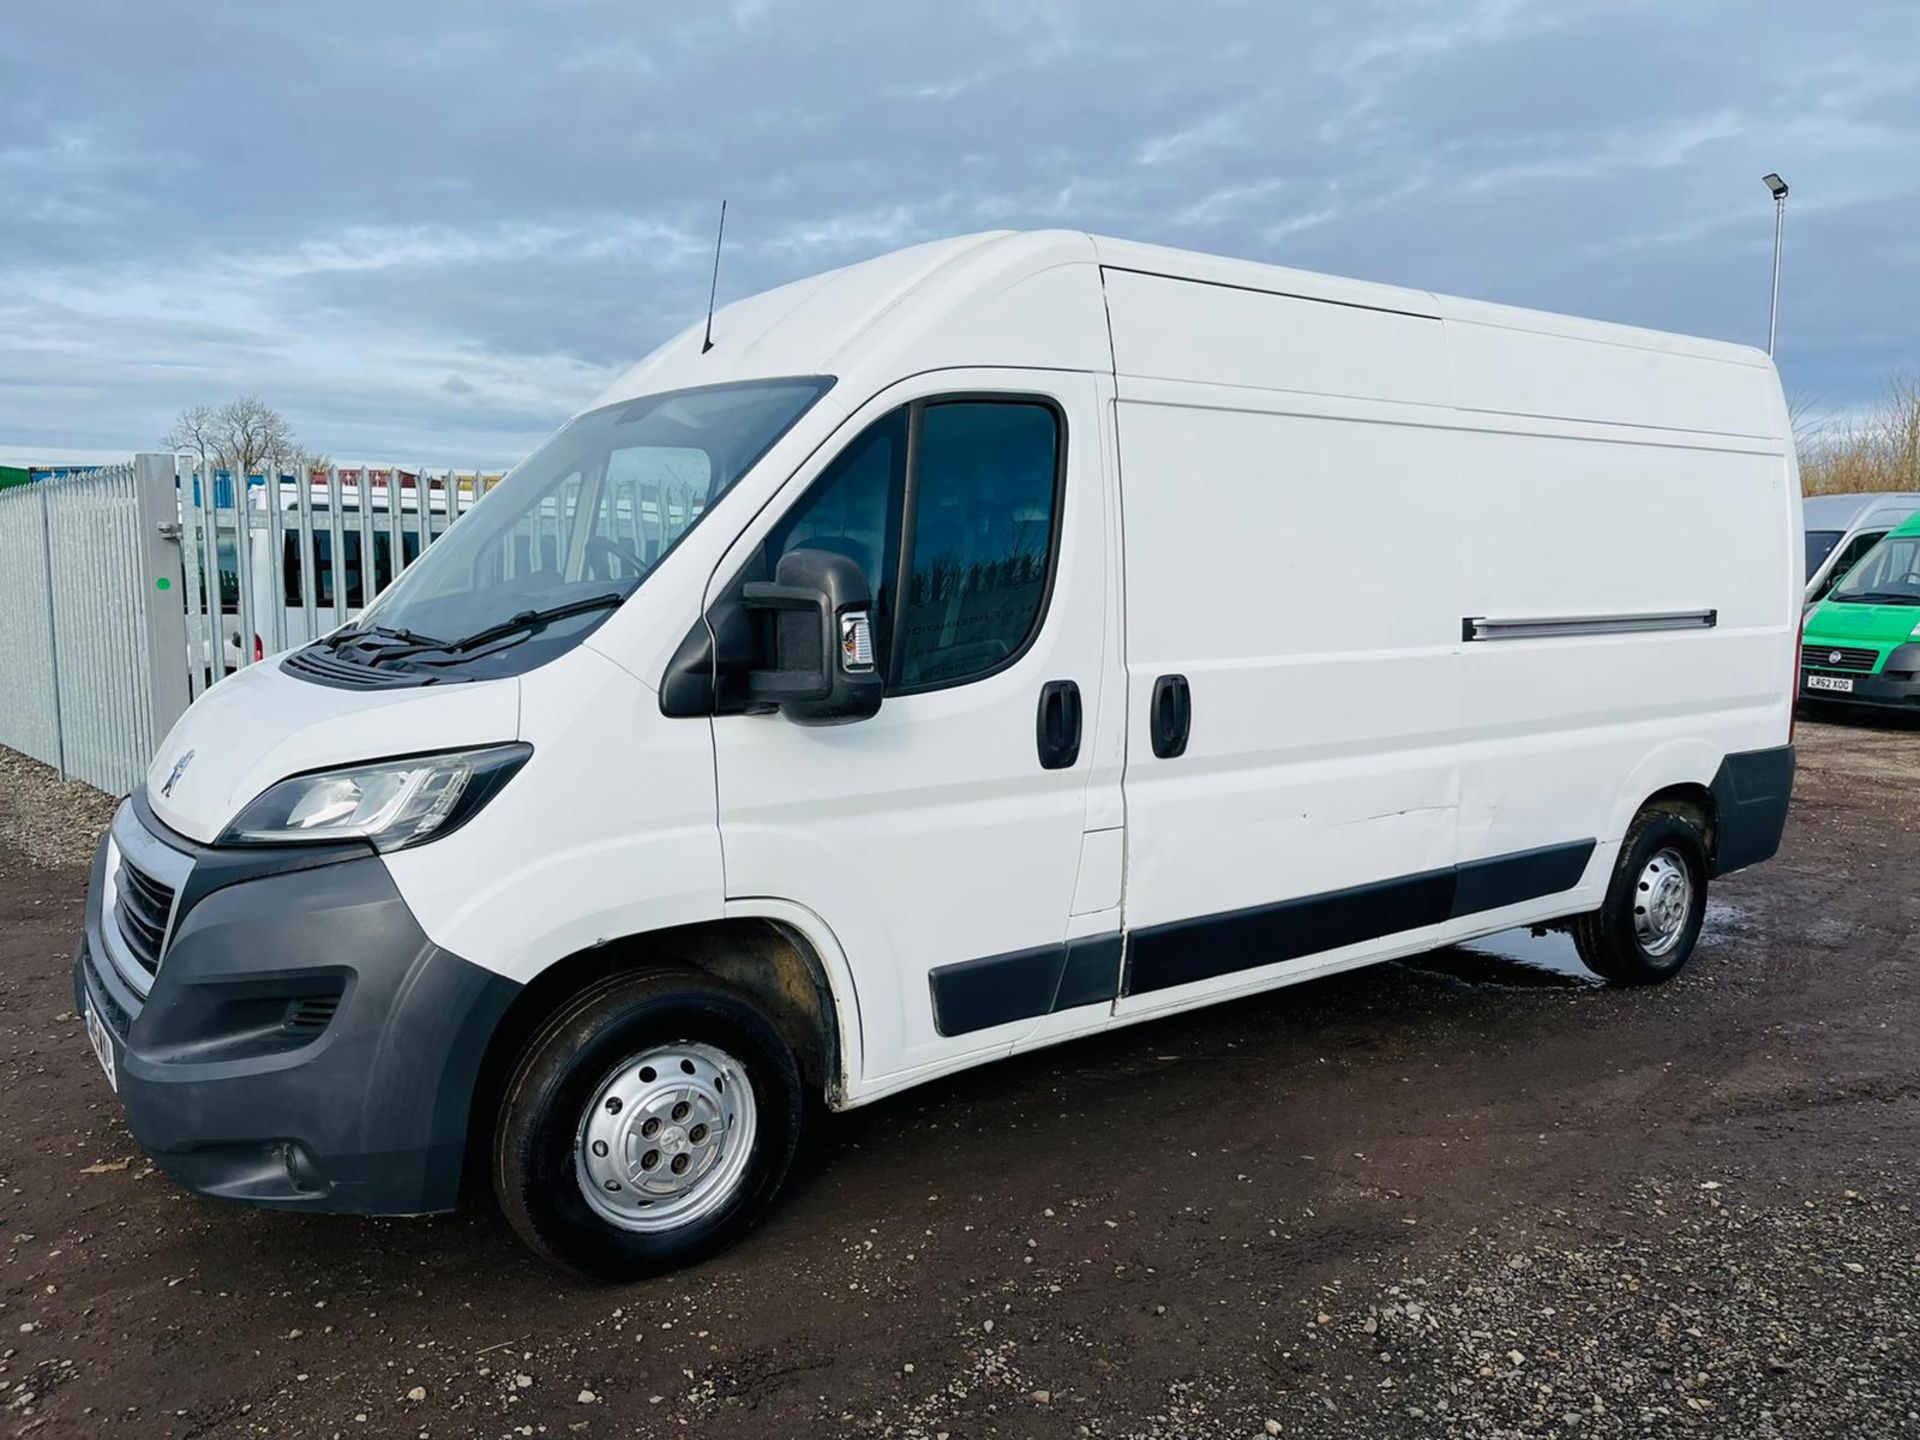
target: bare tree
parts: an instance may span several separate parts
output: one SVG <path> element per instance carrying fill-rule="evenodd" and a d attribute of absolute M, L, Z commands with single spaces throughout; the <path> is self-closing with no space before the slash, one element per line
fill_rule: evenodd
<path fill-rule="evenodd" d="M 222 428 L 216 411 L 211 407 L 200 405 L 182 411 L 171 428 L 160 442 L 175 452 L 189 452 L 195 454 L 203 467 L 211 460 L 217 459 Z"/>
<path fill-rule="evenodd" d="M 279 412 L 254 396 L 241 396 L 223 406 L 218 413 L 222 431 L 222 458 L 236 475 L 266 474 L 270 465 L 277 473 L 281 462 L 294 457 L 298 447 L 289 424 Z"/>
<path fill-rule="evenodd" d="M 325 464 L 324 458 L 312 455 L 296 440 L 290 425 L 281 413 L 255 396 L 240 396 L 217 408 L 197 406 L 184 411 L 161 442 L 175 449 L 195 453 L 203 464 L 210 461 L 238 476 L 297 473 L 302 465 Z"/>

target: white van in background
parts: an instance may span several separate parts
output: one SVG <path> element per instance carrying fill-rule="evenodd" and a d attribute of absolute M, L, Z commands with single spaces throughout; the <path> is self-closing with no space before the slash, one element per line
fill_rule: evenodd
<path fill-rule="evenodd" d="M 1809 608 L 1825 597 L 1884 536 L 1920 509 L 1920 493 L 1857 493 L 1808 496 L 1803 503 L 1806 561 L 1805 601 Z"/>
<path fill-rule="evenodd" d="M 228 669 L 239 668 L 244 647 L 249 661 L 304 644 L 353 617 L 395 578 L 394 555 L 398 551 L 403 571 L 450 525 L 447 494 L 429 482 L 424 524 L 418 476 L 405 475 L 396 488 L 391 471 L 376 472 L 372 480 L 350 470 L 337 481 L 337 496 L 324 479 L 311 478 L 303 500 L 300 481 L 284 477 L 272 486 L 255 483 L 247 490 L 250 542 L 244 577 L 223 533 L 221 562 L 235 565 L 235 593 L 243 587 L 251 605 L 230 604 L 223 629 Z M 345 560 L 337 577 L 333 557 L 337 543 Z M 362 562 L 363 552 L 374 556 L 371 578 Z M 391 492 L 399 488 L 399 510 L 392 505 Z M 311 545 L 311 575 L 305 560 Z"/>
<path fill-rule="evenodd" d="M 978 235 L 909 249 L 737 303 L 660 348 L 559 431 L 347 627 L 216 685 L 177 724 L 99 851 L 76 970 L 77 1001 L 137 1138 L 179 1182 L 205 1193 L 290 1209 L 393 1213 L 445 1210 L 476 1166 L 521 1236 L 546 1256 L 601 1275 L 644 1275 L 713 1254 L 766 1211 L 790 1163 L 810 1097 L 842 1109 L 1008 1054 L 1525 924 L 1566 924 L 1591 967 L 1623 985 L 1671 977 L 1696 946 L 1710 879 L 1772 855 L 1785 825 L 1804 554 L 1796 466 L 1778 377 L 1759 351 L 1065 232 Z"/>

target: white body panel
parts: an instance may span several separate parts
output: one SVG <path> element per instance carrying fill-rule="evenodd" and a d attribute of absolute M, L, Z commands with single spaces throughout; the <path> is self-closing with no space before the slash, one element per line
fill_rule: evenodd
<path fill-rule="evenodd" d="M 437 945 L 521 981 L 586 949 L 674 924 L 754 916 L 778 921 L 810 947 L 830 988 L 842 1067 L 830 1091 L 849 1105 L 1012 1050 L 1596 905 L 1627 823 L 1655 790 L 1709 784 L 1725 755 L 1787 744 L 1804 553 L 1786 412 L 1770 361 L 1751 350 L 1066 233 L 974 236 L 917 248 L 739 302 L 716 315 L 711 352 L 691 328 L 622 377 L 597 403 L 735 380 L 825 375 L 834 385 L 702 519 L 584 644 L 515 680 L 398 691 L 338 692 L 257 666 L 213 689 L 175 729 L 150 776 L 156 812 L 187 835 L 206 840 L 273 779 L 335 763 L 518 738 L 534 747 L 527 766 L 463 828 L 387 859 L 400 891 Z M 813 729 L 770 715 L 667 718 L 657 695 L 670 660 L 768 531 L 867 422 L 906 401 L 983 392 L 1045 395 L 1067 417 L 1066 483 L 1051 593 L 1029 649 L 985 679 L 888 698 L 870 720 Z M 1140 937 L 1569 844 L 1586 868 L 1554 892 L 1267 961 L 1256 953 L 1194 979 L 1101 995 L 946 1034 L 928 993 L 942 968 L 1081 942 L 1145 958 Z M 1463 621 L 1710 613 L 1696 630 L 1477 642 Z M 1035 758 L 1040 685 L 1074 679 L 1085 703 L 1081 754 L 1069 769 L 1043 770 Z M 1189 679 L 1194 713 L 1186 753 L 1161 761 L 1148 746 L 1152 685 L 1167 673 Z M 158 792 L 185 748 L 199 756 L 166 800 Z"/>
<path fill-rule="evenodd" d="M 584 645 L 536 672 L 554 681 L 525 690 L 518 737 L 534 746 L 529 763 L 474 822 L 437 841 L 387 857 L 396 882 L 436 943 L 491 970 L 525 982 L 562 957 L 629 935 L 715 918 L 722 914 L 721 859 L 714 810 L 713 751 L 707 726 L 662 717 L 655 691 Z"/>

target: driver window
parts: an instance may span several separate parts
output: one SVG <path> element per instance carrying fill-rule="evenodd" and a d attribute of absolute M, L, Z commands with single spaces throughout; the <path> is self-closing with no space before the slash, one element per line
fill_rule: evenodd
<path fill-rule="evenodd" d="M 889 651 L 891 598 L 896 565 L 907 450 L 908 410 L 898 409 L 874 423 L 833 460 L 770 534 L 765 544 L 766 574 L 771 579 L 781 556 L 802 547 L 844 554 L 859 563 L 874 593 L 872 616 L 876 654 L 884 674 Z"/>
<path fill-rule="evenodd" d="M 901 408 L 876 421 L 832 461 L 767 537 L 760 574 L 771 579 L 781 556 L 803 547 L 842 553 L 860 564 L 874 590 L 873 622 L 876 653 L 893 692 L 953 685 L 990 673 L 1018 654 L 1036 628 L 1045 603 L 1058 507 L 1061 433 L 1055 409 L 1036 400 L 930 400 Z M 916 457 L 911 477 L 907 474 L 910 449 Z"/>

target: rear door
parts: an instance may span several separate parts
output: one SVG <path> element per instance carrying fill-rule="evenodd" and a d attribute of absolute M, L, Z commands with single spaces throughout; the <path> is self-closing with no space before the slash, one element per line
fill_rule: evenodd
<path fill-rule="evenodd" d="M 716 572 L 710 606 L 742 575 L 769 576 L 780 555 L 799 548 L 829 549 L 858 559 L 875 591 L 875 648 L 889 686 L 879 713 L 856 724 L 808 728 L 775 715 L 725 714 L 713 720 L 727 900 L 744 910 L 765 899 L 808 908 L 835 938 L 854 976 L 868 1085 L 898 1084 L 918 1073 L 1010 1048 L 1062 1004 L 1106 1019 L 1119 970 L 1117 934 L 1095 956 L 1067 944 L 1080 876 L 1103 673 L 1108 596 L 1096 378 L 1076 374 L 948 370 L 894 387 L 862 410 L 744 534 Z M 1045 752 L 1051 702 L 1057 736 L 1077 708 L 1081 739 L 1076 753 Z M 1118 900 L 1118 845 L 1109 889 Z"/>

